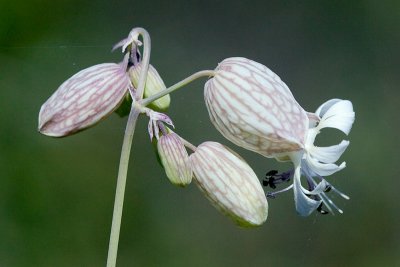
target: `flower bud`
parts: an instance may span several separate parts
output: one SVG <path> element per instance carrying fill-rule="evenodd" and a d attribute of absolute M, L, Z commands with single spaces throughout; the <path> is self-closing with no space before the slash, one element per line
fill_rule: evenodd
<path fill-rule="evenodd" d="M 114 111 L 119 106 L 128 90 L 129 83 L 129 79 L 122 64 L 109 63 L 105 63 L 90 67 L 79 72 L 63 83 L 57 90 L 42 106 L 40 110 L 38 130 L 43 134 L 50 136 L 57 137 L 67 136 L 91 126 Z"/>
<path fill-rule="evenodd" d="M 160 137 L 158 141 L 157 146 L 158 151 L 161 162 L 165 170 L 167 176 L 172 184 L 184 187 L 185 186 L 191 183 L 192 177 L 192 168 L 190 160 L 187 152 L 181 140 L 177 134 L 172 132 L 167 134 Z"/>
<path fill-rule="evenodd" d="M 306 113 L 296 101 L 287 86 L 279 77 L 264 65 L 245 58 L 229 58 L 222 61 L 215 70 L 216 74 L 205 84 L 205 99 L 211 120 L 217 129 L 229 140 L 237 145 L 256 152 L 267 157 L 277 157 L 288 152 L 302 149 L 304 144 L 309 123 Z"/>
<path fill-rule="evenodd" d="M 268 211 L 268 205 L 267 200 L 260 183 L 256 175 L 249 165 L 242 159 L 231 152 L 227 148 L 220 144 L 215 142 L 205 142 L 198 146 L 196 150 L 190 157 L 196 181 L 199 187 L 216 208 L 226 215 L 232 218 L 239 226 L 249 227 L 261 225 L 267 219 Z"/>
<path fill-rule="evenodd" d="M 167 89 L 162 79 L 155 68 L 151 65 L 149 65 L 148 73 L 144 91 L 144 98 L 146 98 L 160 92 L 161 91 Z M 166 95 L 152 102 L 149 106 L 151 108 L 159 111 L 163 111 L 167 110 L 170 104 L 170 95 Z M 139 80 L 141 69 L 141 63 L 130 68 L 129 72 L 130 78 L 134 87 L 137 88 Z"/>

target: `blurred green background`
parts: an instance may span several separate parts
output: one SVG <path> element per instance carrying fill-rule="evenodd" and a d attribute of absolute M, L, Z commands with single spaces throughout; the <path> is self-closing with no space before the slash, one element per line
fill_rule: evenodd
<path fill-rule="evenodd" d="M 313 111 L 322 103 L 331 98 L 351 99 L 356 112 L 356 122 L 349 137 L 351 145 L 341 159 L 347 162 L 347 168 L 328 179 L 336 186 L 351 196 L 350 202 L 333 196 L 334 201 L 345 211 L 343 215 L 325 216 L 315 213 L 306 219 L 295 215 L 292 191 L 269 201 L 270 209 L 268 221 L 258 229 L 241 229 L 216 211 L 193 184 L 187 189 L 176 188 L 169 183 L 156 159 L 147 134 L 147 119 L 140 120 L 134 142 L 127 186 L 118 261 L 119 266 L 400 266 L 399 164 L 398 145 L 399 122 L 400 2 L 396 1 L 295 1 L 149 1 L 62 0 L 0 1 L 0 266 L 105 266 L 120 149 L 126 120 L 113 115 L 94 128 L 64 139 L 54 139 L 39 134 L 36 129 L 38 113 L 41 105 L 63 81 L 83 68 L 102 62 L 117 62 L 121 60 L 121 52 L 109 53 L 112 45 L 125 37 L 133 27 L 142 26 L 150 32 L 152 39 L 151 61 L 169 86 L 201 69 L 212 69 L 227 56 L 243 56 L 265 64 L 273 70 L 288 84 L 299 103 L 308 111 Z M 261 179 L 267 171 L 275 168 L 284 171 L 291 167 L 238 148 L 222 138 L 210 123 L 203 99 L 203 78 L 172 95 L 172 105 L 168 114 L 174 120 L 178 133 L 195 144 L 210 140 L 222 142 L 241 154 L 249 163 Z M 332 144 L 345 137 L 324 138 L 322 133 L 320 142 Z"/>

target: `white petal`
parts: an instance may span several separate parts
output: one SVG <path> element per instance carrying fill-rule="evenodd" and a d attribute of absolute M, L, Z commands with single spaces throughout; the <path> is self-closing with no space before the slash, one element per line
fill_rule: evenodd
<path fill-rule="evenodd" d="M 314 158 L 321 162 L 326 163 L 333 163 L 337 161 L 346 149 L 348 146 L 350 142 L 348 141 L 343 140 L 340 144 L 332 146 L 326 147 L 322 147 L 312 146 L 309 150 L 309 152 L 312 156 Z"/>
<path fill-rule="evenodd" d="M 355 118 L 355 114 L 353 110 L 353 107 L 351 102 L 347 100 L 339 100 L 336 99 L 326 102 L 326 106 L 322 105 L 317 111 L 317 115 L 322 115 L 321 121 L 317 127 L 320 129 L 328 127 L 335 128 L 340 130 L 346 134 L 348 134 L 350 131 Z"/>
<path fill-rule="evenodd" d="M 306 162 L 308 166 L 312 171 L 321 176 L 328 176 L 338 171 L 342 170 L 346 166 L 345 162 L 342 162 L 339 166 L 335 164 L 329 163 L 322 163 L 315 159 L 308 153 L 306 157 Z"/>
<path fill-rule="evenodd" d="M 340 99 L 332 99 L 330 100 L 329 100 L 324 103 L 319 107 L 318 108 L 315 113 L 317 115 L 320 117 L 324 116 L 324 115 L 327 111 L 331 107 L 338 102 L 342 100 Z"/>
<path fill-rule="evenodd" d="M 317 201 L 310 198 L 306 196 L 303 190 L 306 190 L 301 186 L 300 179 L 300 172 L 296 171 L 294 179 L 294 188 L 293 186 L 296 211 L 302 216 L 307 216 L 311 214 L 314 210 L 316 210 L 321 203 L 321 201 Z"/>
<path fill-rule="evenodd" d="M 335 116 L 341 114 L 354 113 L 352 103 L 348 100 L 340 100 L 335 103 L 327 110 L 325 114 L 322 115 L 322 117 L 326 117 Z"/>

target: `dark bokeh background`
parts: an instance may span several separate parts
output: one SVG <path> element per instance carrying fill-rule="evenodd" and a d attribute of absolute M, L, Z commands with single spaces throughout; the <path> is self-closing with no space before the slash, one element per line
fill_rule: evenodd
<path fill-rule="evenodd" d="M 146 120 L 140 120 L 135 138 L 127 186 L 118 262 L 120 266 L 400 266 L 399 160 L 398 149 L 399 118 L 400 6 L 399 1 L 307 1 L 306 5 L 293 1 L 166 1 L 45 1 L 0 1 L 0 266 L 105 266 L 120 149 L 126 120 L 113 115 L 94 128 L 64 139 L 54 139 L 36 133 L 37 117 L 40 106 L 64 80 L 83 68 L 102 62 L 119 62 L 121 53 L 109 53 L 113 44 L 126 36 L 132 27 L 143 26 L 150 32 L 153 44 L 151 61 L 163 77 L 166 84 L 170 85 L 199 70 L 212 69 L 225 57 L 244 56 L 265 64 L 277 73 L 288 84 L 299 103 L 311 112 L 328 99 L 335 97 L 352 100 L 356 113 L 356 121 L 350 136 L 351 145 L 342 158 L 349 167 L 329 179 L 333 184 L 351 196 L 350 201 L 332 197 L 345 211 L 344 215 L 322 216 L 316 213 L 305 219 L 295 215 L 292 191 L 270 201 L 269 219 L 262 227 L 251 230 L 238 228 L 228 219 L 218 213 L 193 185 L 186 189 L 179 189 L 169 183 L 157 162 L 146 132 Z M 277 168 L 282 171 L 290 167 L 240 149 L 223 139 L 210 123 L 202 95 L 204 78 L 171 95 L 173 101 L 169 114 L 181 135 L 195 144 L 208 140 L 220 141 L 242 154 L 261 179 L 269 169 Z M 321 136 L 321 142 L 329 143 L 338 142 L 339 138 L 333 134 L 333 140 Z"/>

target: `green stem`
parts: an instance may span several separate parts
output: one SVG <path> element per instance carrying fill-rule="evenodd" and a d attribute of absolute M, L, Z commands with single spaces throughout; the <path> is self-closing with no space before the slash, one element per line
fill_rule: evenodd
<path fill-rule="evenodd" d="M 116 262 L 118 246 L 120 229 L 122 216 L 124 197 L 126 182 L 129 160 L 132 142 L 137 119 L 140 113 L 138 109 L 132 105 L 132 108 L 128 120 L 126 127 L 122 148 L 121 152 L 117 183 L 115 199 L 114 206 L 113 217 L 111 229 L 109 246 L 107 262 L 107 267 L 116 267 Z"/>
<path fill-rule="evenodd" d="M 151 44 L 150 36 L 146 30 L 142 28 L 133 28 L 130 34 L 137 33 L 141 35 L 143 39 L 143 62 L 136 94 L 136 98 L 132 105 L 126 127 L 121 153 L 116 190 L 114 206 L 108 253 L 107 262 L 107 267 L 115 267 L 116 265 L 119 238 L 122 216 L 124 197 L 129 160 L 133 137 L 137 120 L 142 108 L 138 103 L 143 98 L 143 94 L 146 81 L 150 58 Z"/>
<path fill-rule="evenodd" d="M 152 102 L 176 90 L 197 79 L 203 77 L 208 77 L 213 76 L 215 75 L 215 71 L 211 70 L 204 70 L 195 73 L 181 81 L 168 88 L 167 89 L 160 92 L 142 100 L 141 103 L 143 106 L 146 106 Z"/>

